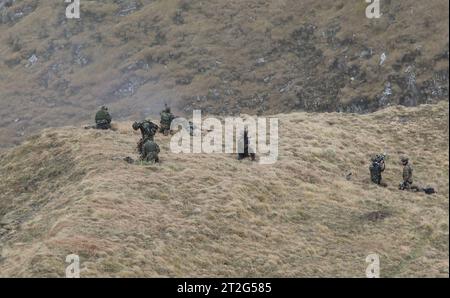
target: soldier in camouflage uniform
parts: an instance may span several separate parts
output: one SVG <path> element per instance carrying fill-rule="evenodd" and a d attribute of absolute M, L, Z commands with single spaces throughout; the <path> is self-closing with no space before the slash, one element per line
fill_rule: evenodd
<path fill-rule="evenodd" d="M 171 108 L 166 105 L 164 110 L 160 113 L 161 117 L 160 126 L 160 133 L 164 133 L 162 134 L 167 135 L 170 133 L 170 127 L 172 122 L 175 118 L 175 117 L 171 112 Z"/>
<path fill-rule="evenodd" d="M 142 137 L 138 143 L 137 147 L 138 151 L 141 155 L 143 152 L 143 146 L 147 140 L 154 141 L 154 137 L 158 129 L 158 126 L 149 120 L 145 120 L 140 122 L 135 122 L 132 126 L 134 130 L 136 130 L 140 129 L 142 136 Z"/>
<path fill-rule="evenodd" d="M 413 169 L 409 162 L 409 158 L 407 157 L 401 157 L 401 162 L 404 168 L 403 169 L 403 181 L 400 185 L 399 188 L 400 190 L 404 190 L 418 192 L 423 192 L 429 195 L 437 193 L 436 192 L 436 190 L 432 187 L 429 186 L 425 187 L 420 187 L 414 184 L 413 181 Z"/>
<path fill-rule="evenodd" d="M 382 181 L 382 173 L 384 172 L 385 168 L 385 160 L 384 162 L 385 157 L 382 155 L 377 155 L 377 156 L 371 159 L 371 164 L 369 168 L 370 172 L 371 181 L 376 184 L 384 187 L 388 187 L 386 183 Z"/>
<path fill-rule="evenodd" d="M 159 163 L 159 158 L 160 148 L 158 144 L 152 140 L 148 139 L 144 142 L 142 149 L 141 156 L 141 160 L 145 161 L 146 162 L 154 162 Z"/>
<path fill-rule="evenodd" d="M 95 121 L 96 125 L 95 128 L 104 130 L 111 129 L 111 124 L 112 118 L 108 111 L 108 109 L 106 106 L 102 106 L 95 116 Z"/>
<path fill-rule="evenodd" d="M 403 181 L 400 185 L 400 190 L 404 190 L 421 191 L 421 188 L 413 184 L 413 169 L 409 162 L 409 158 L 407 157 L 401 157 L 401 162 L 403 166 Z"/>

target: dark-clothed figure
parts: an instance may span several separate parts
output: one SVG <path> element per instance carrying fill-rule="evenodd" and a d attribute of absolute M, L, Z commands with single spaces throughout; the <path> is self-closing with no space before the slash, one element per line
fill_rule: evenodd
<path fill-rule="evenodd" d="M 424 192 L 427 194 L 432 194 L 436 193 L 435 189 L 431 187 L 427 187 L 423 188 L 418 186 L 414 184 L 413 179 L 413 168 L 410 163 L 408 157 L 401 157 L 401 162 L 403 166 L 403 171 L 402 176 L 403 180 L 399 187 L 400 190 L 404 190 L 416 192 Z"/>
<path fill-rule="evenodd" d="M 100 129 L 104 130 L 111 129 L 111 124 L 112 118 L 109 112 L 108 113 L 108 109 L 106 106 L 102 106 L 95 116 L 96 129 Z"/>
<path fill-rule="evenodd" d="M 248 131 L 247 127 L 244 131 L 243 136 L 240 141 L 238 148 L 242 148 L 243 149 L 239 149 L 238 156 L 238 160 L 241 160 L 245 158 L 251 158 L 252 161 L 255 161 L 256 157 L 256 154 L 251 152 L 250 153 L 249 147 L 250 149 L 250 139 L 248 135 Z"/>
<path fill-rule="evenodd" d="M 143 120 L 145 121 L 137 122 L 133 123 L 133 129 L 136 130 L 140 129 L 142 137 L 138 143 L 137 147 L 140 154 L 142 154 L 143 150 L 143 146 L 144 144 L 147 140 L 154 141 L 154 137 L 158 129 L 158 126 L 152 122 L 148 120 Z"/>
<path fill-rule="evenodd" d="M 370 172 L 371 181 L 376 184 L 385 187 L 388 185 L 386 183 L 382 181 L 382 174 L 385 170 L 385 157 L 382 155 L 377 155 L 376 157 L 372 158 L 371 162 L 372 162 L 369 168 Z"/>
<path fill-rule="evenodd" d="M 175 117 L 171 112 L 171 108 L 166 105 L 165 109 L 160 113 L 161 117 L 160 124 L 160 133 L 164 133 L 162 134 L 167 135 L 170 133 L 170 127 L 172 122 L 175 118 Z"/>

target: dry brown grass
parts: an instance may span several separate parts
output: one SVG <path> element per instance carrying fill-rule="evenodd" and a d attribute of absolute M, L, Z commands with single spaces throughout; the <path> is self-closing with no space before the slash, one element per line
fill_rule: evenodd
<path fill-rule="evenodd" d="M 231 155 L 175 155 L 168 151 L 169 138 L 158 135 L 157 140 L 162 147 L 162 165 L 129 165 L 120 159 L 132 153 L 139 136 L 130 130 L 130 123 L 117 123 L 118 131 L 87 131 L 77 127 L 45 130 L 22 145 L 3 154 L 0 160 L 0 220 L 9 223 L 0 231 L 0 276 L 65 276 L 65 255 L 74 253 L 81 256 L 82 277 L 106 276 L 235 277 L 365 277 L 365 257 L 372 252 L 381 256 L 381 275 L 385 277 L 448 277 L 449 204 L 448 103 L 411 108 L 394 107 L 369 115 L 295 113 L 280 116 L 280 159 L 274 166 L 263 166 L 247 161 L 239 162 Z M 401 167 L 398 161 L 401 154 L 408 154 L 414 164 L 416 182 L 436 187 L 439 194 L 431 196 L 398 191 L 397 186 L 401 177 Z M 386 151 L 389 155 L 385 177 L 389 188 L 381 188 L 368 183 L 368 162 L 370 154 Z M 371 212 L 381 212 L 388 217 L 378 221 L 369 220 Z M 350 170 L 354 178 L 348 182 L 344 175 Z"/>

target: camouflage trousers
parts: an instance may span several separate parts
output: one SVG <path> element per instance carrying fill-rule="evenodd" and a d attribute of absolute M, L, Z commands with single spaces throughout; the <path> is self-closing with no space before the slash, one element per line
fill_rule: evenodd
<path fill-rule="evenodd" d="M 170 125 L 164 124 L 166 123 L 161 123 L 159 132 L 165 135 L 166 136 L 170 134 Z"/>
<path fill-rule="evenodd" d="M 150 139 L 145 139 L 142 146 L 141 156 L 141 160 L 148 162 L 159 162 L 159 156 L 160 148 L 154 141 Z"/>
<path fill-rule="evenodd" d="M 158 153 L 154 152 L 150 152 L 152 153 L 148 153 L 146 156 L 142 156 L 141 159 L 146 162 L 152 162 L 159 163 L 159 158 Z"/>
<path fill-rule="evenodd" d="M 374 183 L 382 187 L 386 187 L 388 186 L 386 182 L 384 182 L 384 181 L 381 177 L 380 175 L 380 177 L 376 176 L 372 176 L 371 179 L 372 183 Z"/>
<path fill-rule="evenodd" d="M 153 142 L 154 140 L 154 138 L 152 137 L 149 137 L 145 138 L 141 138 L 137 144 L 137 152 L 142 155 L 143 153 L 143 149 L 144 151 L 143 147 L 146 141 L 148 141 L 148 140 Z"/>
<path fill-rule="evenodd" d="M 405 190 L 410 191 L 419 192 L 423 190 L 422 188 L 416 185 L 411 182 L 405 182 L 405 181 L 401 183 L 399 187 L 400 190 Z"/>
<path fill-rule="evenodd" d="M 111 129 L 111 124 L 107 122 L 101 122 L 97 123 L 95 127 L 96 129 L 105 130 Z"/>

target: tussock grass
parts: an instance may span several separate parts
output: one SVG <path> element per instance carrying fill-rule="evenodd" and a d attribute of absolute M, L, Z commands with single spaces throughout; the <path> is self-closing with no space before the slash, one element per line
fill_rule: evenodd
<path fill-rule="evenodd" d="M 262 166 L 246 161 L 240 162 L 232 155 L 176 155 L 169 152 L 169 138 L 159 135 L 155 138 L 162 148 L 161 165 L 130 165 L 120 159 L 126 156 L 135 156 L 134 149 L 139 136 L 130 129 L 131 123 L 116 123 L 117 131 L 96 131 L 73 127 L 45 130 L 18 147 L 5 152 L 0 160 L 0 220 L 4 223 L 0 230 L 0 276 L 65 276 L 65 255 L 74 253 L 81 256 L 82 277 L 106 276 L 111 277 L 156 276 L 232 277 L 321 277 L 338 276 L 365 277 L 365 256 L 377 252 L 381 258 L 381 275 L 385 277 L 437 276 L 448 277 L 449 190 L 448 177 L 448 102 L 414 108 L 393 107 L 368 115 L 294 113 L 280 116 L 280 160 L 273 166 Z M 398 161 L 401 154 L 409 154 L 415 169 L 415 180 L 420 184 L 429 184 L 437 188 L 438 194 L 433 196 L 397 191 L 401 176 L 401 166 Z M 387 169 L 383 177 L 389 185 L 385 189 L 368 183 L 368 161 L 371 155 L 380 152 L 388 153 Z M 354 173 L 351 181 L 345 177 L 348 172 Z"/>

